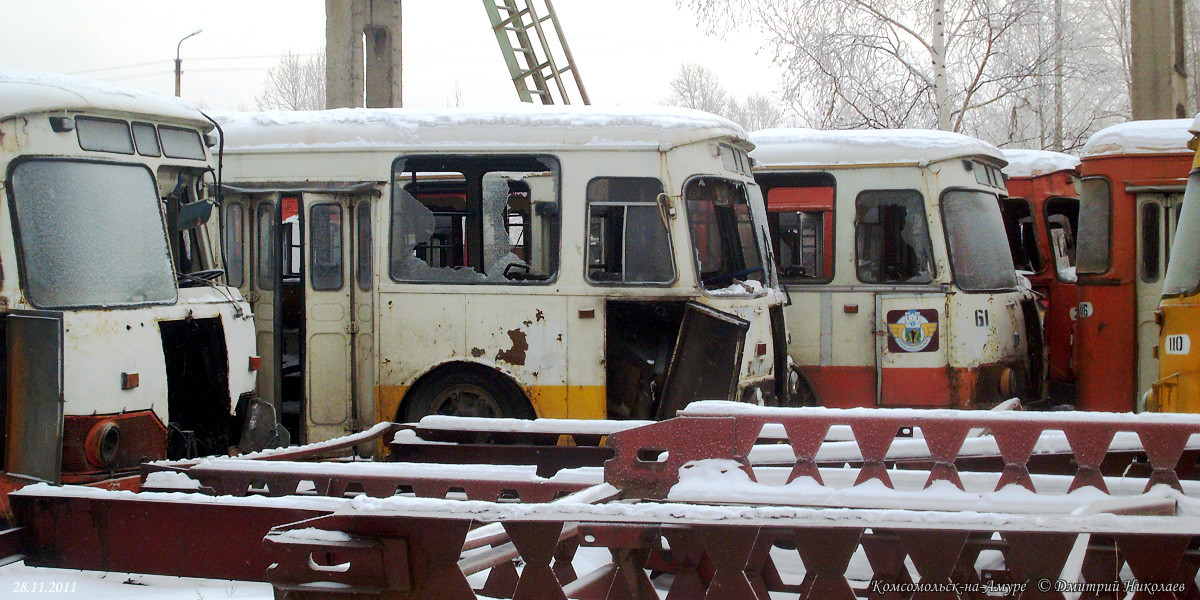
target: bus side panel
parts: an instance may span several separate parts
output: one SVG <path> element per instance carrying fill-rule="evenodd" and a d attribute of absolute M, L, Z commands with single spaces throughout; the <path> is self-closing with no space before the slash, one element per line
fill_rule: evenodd
<path fill-rule="evenodd" d="M 1075 356 L 1077 379 L 1077 407 L 1081 410 L 1115 412 L 1129 412 L 1134 409 L 1137 335 L 1133 316 L 1137 311 L 1129 286 L 1083 285 L 1078 287 L 1079 305 L 1077 309 Z"/>
<path fill-rule="evenodd" d="M 876 379 L 876 369 L 872 366 L 803 366 L 799 368 L 811 385 L 821 406 L 836 408 L 869 407 L 875 406 Z"/>
<path fill-rule="evenodd" d="M 380 419 L 394 420 L 404 394 L 418 376 L 438 364 L 451 360 L 470 360 L 466 350 L 466 329 L 478 322 L 478 315 L 467 316 L 465 307 L 467 295 L 423 293 L 419 290 L 392 293 L 381 289 L 379 296 L 380 306 L 378 310 L 380 389 L 377 397 Z M 434 326 L 411 326 L 408 321 L 414 318 Z"/>
<path fill-rule="evenodd" d="M 952 393 L 947 350 L 952 340 L 946 308 L 946 297 L 939 294 L 879 294 L 876 298 L 877 345 L 880 389 L 878 403 L 882 406 L 949 406 L 958 394 Z"/>
<path fill-rule="evenodd" d="M 596 349 L 605 349 L 605 336 L 607 317 L 603 297 L 596 295 L 579 295 L 567 297 L 567 323 L 569 344 L 565 344 L 567 379 L 571 384 L 566 390 L 568 418 L 591 419 L 609 419 L 607 412 L 605 353 Z M 534 404 L 541 406 L 545 404 L 545 400 L 537 397 Z"/>
<path fill-rule="evenodd" d="M 466 344 L 467 360 L 492 364 L 515 377 L 520 385 L 537 401 L 534 408 L 537 415 L 544 418 L 567 418 L 567 370 L 570 359 L 567 350 L 567 303 L 565 297 L 556 295 L 526 296 L 527 302 L 514 302 L 515 294 L 497 293 L 469 294 L 465 304 Z M 593 349 L 603 347 L 599 343 L 585 346 Z"/>

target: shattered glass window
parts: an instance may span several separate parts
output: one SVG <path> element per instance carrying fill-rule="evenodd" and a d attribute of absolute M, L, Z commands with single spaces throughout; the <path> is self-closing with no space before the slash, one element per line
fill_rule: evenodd
<path fill-rule="evenodd" d="M 592 282 L 616 284 L 668 283 L 674 280 L 675 276 L 673 257 L 666 219 L 658 204 L 658 197 L 663 191 L 662 183 L 655 178 L 601 177 L 590 181 L 587 188 L 588 215 L 587 266 L 587 279 Z"/>
<path fill-rule="evenodd" d="M 912 190 L 875 190 L 861 193 L 856 199 L 855 235 L 857 259 L 856 269 L 859 281 L 866 283 L 897 283 L 918 284 L 931 282 L 936 275 L 929 237 L 923 198 L 919 192 Z"/>
<path fill-rule="evenodd" d="M 558 163 L 553 158 L 532 156 L 449 156 L 416 156 L 398 160 L 393 171 L 393 182 L 389 274 L 394 281 L 453 283 L 545 283 L 557 275 L 559 247 Z"/>

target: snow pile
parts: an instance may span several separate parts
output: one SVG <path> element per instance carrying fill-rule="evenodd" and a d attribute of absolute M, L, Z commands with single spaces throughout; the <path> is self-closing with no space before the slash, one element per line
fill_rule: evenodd
<path fill-rule="evenodd" d="M 1016 149 L 1004 149 L 1003 153 L 1008 162 L 1007 166 L 1002 169 L 1005 176 L 1027 178 L 1050 174 L 1060 171 L 1073 171 L 1078 169 L 1081 162 L 1079 158 L 1065 153 L 1042 150 Z"/>
<path fill-rule="evenodd" d="M 521 144 L 536 143 L 543 146 L 624 144 L 677 145 L 714 137 L 726 137 L 745 140 L 748 134 L 738 125 L 722 117 L 690 109 L 657 106 L 649 107 L 544 106 L 515 105 L 494 108 L 406 109 L 379 109 L 347 108 L 317 111 L 220 112 L 213 114 L 226 132 L 226 150 L 307 148 L 385 147 L 399 145 L 443 145 L 468 143 Z"/>
<path fill-rule="evenodd" d="M 916 129 L 874 130 L 821 130 L 796 128 L 792 129 L 768 129 L 751 133 L 751 141 L 757 146 L 751 155 L 762 166 L 897 164 L 923 165 L 938 161 L 970 156 L 990 157 L 999 164 L 1004 164 L 1004 156 L 998 148 L 982 140 L 952 132 Z"/>
<path fill-rule="evenodd" d="M 1158 120 L 1135 121 L 1111 126 L 1092 135 L 1082 149 L 1081 153 L 1082 157 L 1092 157 L 1122 154 L 1148 154 L 1182 152 L 1192 152 L 1186 147 L 1193 135 L 1188 130 L 1193 121 L 1189 119 L 1166 119 Z"/>
<path fill-rule="evenodd" d="M 763 292 L 766 288 L 759 281 L 753 280 L 742 281 L 735 279 L 733 284 L 724 288 L 712 290 L 707 290 L 706 293 L 713 296 L 728 296 L 751 295 L 756 295 Z"/>
<path fill-rule="evenodd" d="M 70 110 L 90 111 L 107 110 L 165 117 L 189 121 L 199 126 L 203 124 L 205 130 L 211 129 L 211 125 L 201 113 L 190 105 L 177 98 L 156 93 L 129 90 L 113 86 L 97 81 L 50 73 L 13 71 L 0 71 L 0 119 L 27 112 Z"/>

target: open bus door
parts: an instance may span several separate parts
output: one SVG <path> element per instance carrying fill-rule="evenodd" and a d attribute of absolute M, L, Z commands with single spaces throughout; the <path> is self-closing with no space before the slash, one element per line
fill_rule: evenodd
<path fill-rule="evenodd" d="M 279 380 L 280 364 L 277 321 L 279 316 L 279 306 L 277 290 L 280 286 L 279 253 L 280 205 L 277 193 L 263 196 L 250 197 L 248 209 L 253 218 L 249 224 L 253 267 L 243 292 L 252 302 L 256 335 L 257 351 L 261 359 L 256 388 L 261 399 L 273 405 L 282 422 L 283 413 L 280 401 L 280 384 Z"/>
<path fill-rule="evenodd" d="M 1158 377 L 1158 359 L 1152 352 L 1144 350 L 1158 344 L 1159 328 L 1155 315 L 1162 295 L 1163 283 L 1174 238 L 1175 231 L 1183 201 L 1183 194 L 1179 192 L 1153 191 L 1137 193 L 1137 274 L 1136 278 L 1138 365 L 1137 389 L 1139 393 L 1150 388 Z"/>
<path fill-rule="evenodd" d="M 306 420 L 307 442 L 320 441 L 349 433 L 353 429 L 354 367 L 352 344 L 358 327 L 354 317 L 353 295 L 354 284 L 348 267 L 351 263 L 350 195 L 306 192 L 302 197 L 302 253 L 303 307 L 299 314 L 303 315 L 301 359 Z M 291 312 L 297 307 L 286 307 Z"/>

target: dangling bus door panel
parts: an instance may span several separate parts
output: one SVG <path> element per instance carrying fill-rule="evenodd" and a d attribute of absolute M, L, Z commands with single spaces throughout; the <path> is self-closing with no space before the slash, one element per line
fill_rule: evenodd
<path fill-rule="evenodd" d="M 4 356 L 3 401 L 0 405 L 0 434 L 3 440 L 0 444 L 1 463 L 5 472 L 58 482 L 60 473 L 60 446 L 63 424 L 63 314 L 51 311 L 10 311 L 0 321 Z"/>
<path fill-rule="evenodd" d="M 1148 390 L 1158 377 L 1158 360 L 1150 349 L 1158 342 L 1159 328 L 1154 316 L 1162 294 L 1164 276 L 1166 271 L 1182 201 L 1182 192 L 1143 192 L 1137 194 L 1137 265 L 1136 294 L 1137 302 L 1138 394 Z"/>
<path fill-rule="evenodd" d="M 251 240 L 251 255 L 252 267 L 241 291 L 252 303 L 258 355 L 260 359 L 256 389 L 259 397 L 280 411 L 279 373 L 280 367 L 278 336 L 279 297 L 277 293 L 280 284 L 279 261 L 279 224 L 280 220 L 278 194 L 246 198 L 247 211 L 252 217 L 245 225 L 250 234 L 246 239 Z"/>
<path fill-rule="evenodd" d="M 302 250 L 304 264 L 302 348 L 301 355 L 304 377 L 304 400 L 307 417 L 308 442 L 320 441 L 348 433 L 352 430 L 353 374 L 353 358 L 352 345 L 358 326 L 355 322 L 352 301 L 354 286 L 350 272 L 350 212 L 354 206 L 347 195 L 308 192 L 303 195 L 301 223 L 303 227 Z"/>
<path fill-rule="evenodd" d="M 877 403 L 881 406 L 919 406 L 944 405 L 946 399 L 956 396 L 949 387 L 947 345 L 941 341 L 947 334 L 944 319 L 946 304 L 944 296 L 937 294 L 890 294 L 880 293 L 875 296 L 877 367 Z"/>

